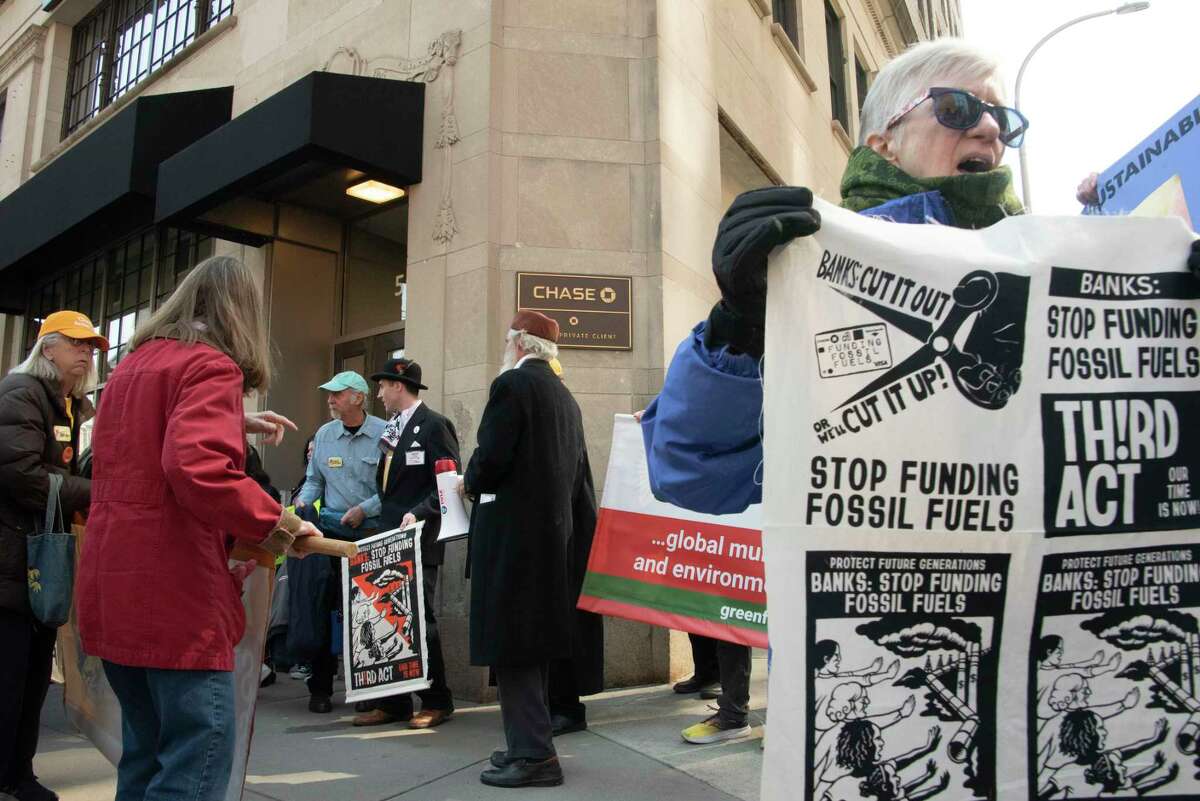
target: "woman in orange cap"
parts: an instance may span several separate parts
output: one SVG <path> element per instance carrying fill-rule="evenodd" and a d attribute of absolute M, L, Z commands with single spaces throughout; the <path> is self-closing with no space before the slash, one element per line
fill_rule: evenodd
<path fill-rule="evenodd" d="M 108 350 L 108 340 L 96 333 L 89 318 L 76 311 L 58 311 L 46 317 L 28 357 L 0 382 L 0 659 L 0 796 L 7 793 L 20 799 L 54 799 L 56 795 L 36 781 L 32 761 L 36 751 L 41 709 L 49 686 L 56 629 L 42 625 L 32 614 L 28 596 L 26 538 L 44 518 L 51 472 L 63 476 L 60 494 L 64 520 L 87 510 L 90 498 L 90 480 L 77 475 L 79 428 L 94 413 L 84 394 L 94 386 L 95 349 Z"/>

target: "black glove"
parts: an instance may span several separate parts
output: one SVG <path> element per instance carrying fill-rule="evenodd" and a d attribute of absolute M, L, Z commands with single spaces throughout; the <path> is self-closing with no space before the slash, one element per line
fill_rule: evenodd
<path fill-rule="evenodd" d="M 1192 241 L 1190 252 L 1187 261 L 1187 266 L 1195 278 L 1200 279 L 1200 239 Z"/>
<path fill-rule="evenodd" d="M 780 186 L 753 190 L 739 195 L 730 206 L 718 227 L 712 256 L 713 270 L 722 294 L 722 300 L 713 307 L 709 317 L 705 345 L 711 349 L 726 345 L 757 358 L 761 356 L 764 348 L 767 258 L 772 249 L 797 237 L 810 235 L 820 229 L 819 213 L 812 208 L 812 193 L 808 188 Z"/>

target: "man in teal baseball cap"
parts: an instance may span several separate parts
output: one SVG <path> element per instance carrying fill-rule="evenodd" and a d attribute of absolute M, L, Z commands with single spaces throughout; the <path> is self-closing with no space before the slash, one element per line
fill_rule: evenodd
<path fill-rule="evenodd" d="M 369 395 L 369 387 L 365 379 L 355 371 L 344 371 L 336 374 L 330 380 L 318 387 L 331 393 L 337 393 L 347 390 L 351 390 L 365 395 Z"/>
<path fill-rule="evenodd" d="M 305 482 L 295 501 L 297 512 L 323 498 L 317 525 L 326 537 L 354 541 L 374 534 L 378 530 L 381 502 L 376 487 L 376 472 L 381 453 L 378 443 L 386 424 L 384 420 L 367 413 L 369 390 L 366 380 L 356 372 L 343 370 L 318 388 L 328 393 L 326 399 L 332 420 L 321 427 L 314 436 L 312 457 L 309 462 Z M 333 633 L 327 625 L 324 646 L 312 655 L 312 674 L 308 681 L 310 695 L 309 710 L 319 713 L 329 713 L 332 709 L 331 699 L 336 663 L 329 646 Z M 340 571 L 331 571 L 326 598 L 333 599 L 332 608 L 340 604 Z M 324 621 L 330 620 L 329 610 L 325 610 Z"/>

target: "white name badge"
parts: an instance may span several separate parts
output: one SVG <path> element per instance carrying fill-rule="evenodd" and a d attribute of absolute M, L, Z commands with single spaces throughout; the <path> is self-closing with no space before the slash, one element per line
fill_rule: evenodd
<path fill-rule="evenodd" d="M 66 426 L 56 425 L 53 428 L 53 433 L 57 442 L 70 442 L 72 433 L 70 427 Z"/>
<path fill-rule="evenodd" d="M 481 505 L 490 503 L 495 501 L 497 495 L 484 493 L 479 496 L 479 502 Z"/>
<path fill-rule="evenodd" d="M 411 466 L 419 466 L 425 464 L 425 454 L 423 450 L 418 450 L 414 451 L 406 451 L 406 465 Z"/>

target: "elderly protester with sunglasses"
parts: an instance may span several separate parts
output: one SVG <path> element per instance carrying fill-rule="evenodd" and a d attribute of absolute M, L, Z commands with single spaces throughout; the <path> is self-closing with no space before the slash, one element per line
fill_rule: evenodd
<path fill-rule="evenodd" d="M 761 488 L 752 477 L 762 457 L 757 425 L 762 401 L 758 362 L 764 347 L 767 257 L 773 248 L 817 231 L 821 221 L 808 188 L 783 186 L 752 190 L 737 197 L 720 221 L 713 250 L 713 267 L 722 298 L 677 350 L 662 391 L 641 417 L 654 495 L 688 509 L 717 514 L 736 512 L 761 499 Z M 1019 147 L 1030 124 L 1020 111 L 1003 105 L 1003 83 L 997 62 L 960 39 L 945 38 L 917 44 L 887 64 L 873 81 L 862 109 L 860 143 L 851 155 L 841 181 L 842 206 L 865 215 L 906 223 L 934 223 L 972 229 L 985 228 L 1023 209 L 1013 189 L 1010 169 L 999 165 L 1006 147 Z M 1186 260 L 1194 273 L 1200 271 L 1200 250 L 1195 242 Z"/>
<path fill-rule="evenodd" d="M 737 196 L 719 224 L 713 251 L 713 269 L 723 297 L 677 349 L 661 392 L 641 416 L 652 491 L 658 499 L 711 515 L 733 513 L 761 500 L 761 487 L 753 478 L 763 456 L 758 424 L 763 403 L 759 364 L 764 348 L 767 258 L 773 248 L 817 231 L 821 225 L 809 188 L 772 186 Z M 971 229 L 983 228 L 1024 210 L 1013 191 L 1011 171 L 1000 164 L 1005 147 L 1019 147 L 1030 122 L 1017 110 L 1003 105 L 1003 84 L 997 62 L 961 40 L 946 38 L 918 44 L 884 66 L 873 83 L 862 108 L 860 144 L 851 155 L 841 182 L 842 206 L 862 214 L 904 223 L 936 223 Z M 722 693 L 717 714 L 683 732 L 686 741 L 703 743 L 739 736 L 747 731 L 750 649 L 720 642 L 727 652 L 720 660 Z M 1200 269 L 1200 252 L 1194 245 L 1188 263 L 1194 272 Z"/>
<path fill-rule="evenodd" d="M 27 536 L 43 526 L 52 473 L 63 478 L 59 495 L 65 521 L 70 522 L 76 512 L 86 513 L 90 502 L 91 481 L 79 475 L 79 428 L 94 412 L 86 394 L 94 388 L 96 350 L 108 350 L 108 341 L 94 330 L 91 320 L 81 312 L 66 310 L 47 315 L 27 358 L 0 381 L 0 798 L 49 800 L 58 797 L 38 782 L 32 768 L 38 742 L 40 714 L 50 682 L 52 657 L 57 630 L 36 619 L 30 606 L 26 548 Z"/>

